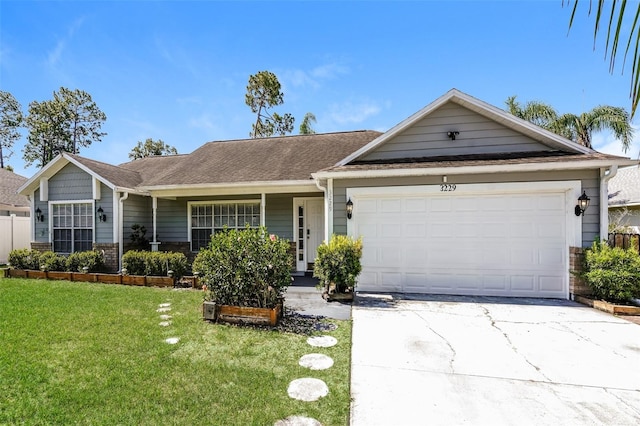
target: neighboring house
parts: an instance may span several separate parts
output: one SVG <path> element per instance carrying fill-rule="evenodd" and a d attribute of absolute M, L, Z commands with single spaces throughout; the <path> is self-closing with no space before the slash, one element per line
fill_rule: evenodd
<path fill-rule="evenodd" d="M 35 223 L 33 247 L 66 253 L 93 247 L 104 250 L 115 270 L 127 243 L 133 223 L 145 225 L 159 250 L 180 250 L 192 255 L 208 243 L 210 234 L 231 227 L 266 225 L 269 231 L 291 241 L 298 273 L 311 269 L 318 245 L 333 233 L 363 237 L 363 268 L 357 288 L 362 291 L 379 291 L 568 298 L 573 291 L 570 269 L 570 256 L 607 230 L 607 205 L 599 202 L 607 197 L 607 178 L 617 167 L 633 164 L 629 159 L 598 153 L 515 117 L 502 110 L 454 89 L 386 132 L 363 131 L 212 142 L 187 155 L 146 158 L 115 166 L 65 153 L 57 157 L 21 187 L 20 192 L 33 198 L 33 209 L 40 208 L 46 219 Z M 591 200 L 583 216 L 573 212 L 583 191 Z"/>
<path fill-rule="evenodd" d="M 26 196 L 18 194 L 17 191 L 28 179 L 0 167 L 0 264 L 5 264 L 8 260 L 8 255 L 12 249 L 28 248 L 31 240 L 30 234 L 30 226 L 31 222 L 29 218 L 30 206 L 29 200 Z"/>
<path fill-rule="evenodd" d="M 614 177 L 609 180 L 608 187 L 609 199 L 608 197 L 610 231 L 621 232 L 640 233 L 640 168 L 637 165 L 619 169 Z"/>

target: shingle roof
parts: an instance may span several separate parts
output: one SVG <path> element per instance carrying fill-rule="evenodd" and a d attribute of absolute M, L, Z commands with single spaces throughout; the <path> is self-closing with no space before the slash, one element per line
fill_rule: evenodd
<path fill-rule="evenodd" d="M 619 169 L 617 173 L 608 183 L 609 203 L 610 206 L 620 206 L 634 204 L 640 204 L 640 170 L 639 166 L 634 166 L 630 167 Z"/>
<path fill-rule="evenodd" d="M 117 166 L 78 156 L 79 155 L 64 153 L 67 155 L 111 183 L 118 187 L 130 188 L 134 188 L 142 182 L 142 178 L 138 172 L 134 170 L 128 170 Z"/>
<path fill-rule="evenodd" d="M 0 205 L 5 205 L 19 207 L 26 207 L 30 205 L 28 198 L 25 196 L 17 194 L 16 190 L 25 183 L 29 179 L 2 168 L 0 168 Z"/>
<path fill-rule="evenodd" d="M 311 179 L 311 173 L 334 165 L 342 159 L 382 134 L 375 131 L 354 131 L 322 134 L 275 137 L 262 139 L 250 139 L 209 142 L 188 155 L 156 157 L 150 157 L 122 164 L 118 168 L 138 173 L 141 178 L 140 187 L 171 185 L 208 184 L 299 180 Z"/>

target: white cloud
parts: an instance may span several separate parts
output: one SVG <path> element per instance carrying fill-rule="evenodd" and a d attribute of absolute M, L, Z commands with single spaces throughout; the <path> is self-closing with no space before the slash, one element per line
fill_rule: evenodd
<path fill-rule="evenodd" d="M 607 154 L 628 157 L 632 159 L 637 159 L 640 154 L 640 135 L 636 126 L 632 126 L 635 132 L 634 137 L 630 146 L 626 153 L 623 150 L 621 142 L 614 137 L 612 133 L 608 132 L 608 133 L 601 132 L 593 135 L 592 144 L 593 148 L 598 151 Z"/>
<path fill-rule="evenodd" d="M 369 101 L 354 102 L 350 101 L 339 104 L 332 104 L 330 107 L 329 116 L 331 120 L 337 124 L 342 125 L 354 124 L 361 123 L 373 116 L 379 114 L 382 109 L 377 103 Z"/>
<path fill-rule="evenodd" d="M 219 126 L 215 122 L 211 116 L 205 113 L 204 113 L 199 116 L 190 118 L 188 121 L 188 125 L 193 128 L 208 130 L 214 130 L 212 131 L 218 130 Z"/>
<path fill-rule="evenodd" d="M 69 27 L 66 33 L 63 37 L 58 40 L 54 48 L 48 52 L 47 57 L 47 65 L 53 68 L 57 67 L 61 60 L 63 54 L 68 44 L 73 38 L 78 29 L 81 27 L 85 19 L 82 17 L 75 20 Z"/>
<path fill-rule="evenodd" d="M 348 67 L 333 63 L 318 66 L 308 71 L 297 69 L 285 71 L 282 74 L 282 80 L 294 87 L 310 87 L 316 89 L 320 87 L 322 80 L 327 80 L 335 78 L 339 75 L 344 74 L 348 74 L 349 70 Z"/>

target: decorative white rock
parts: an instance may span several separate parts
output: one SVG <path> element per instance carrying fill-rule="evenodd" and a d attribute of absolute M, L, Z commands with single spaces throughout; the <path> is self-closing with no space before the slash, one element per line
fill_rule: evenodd
<path fill-rule="evenodd" d="M 163 321 L 159 323 L 160 326 L 165 327 L 172 325 L 170 321 Z"/>
<path fill-rule="evenodd" d="M 160 314 L 160 319 L 165 321 L 168 320 L 172 319 L 172 316 L 170 315 L 162 314 L 161 316 Z"/>
<path fill-rule="evenodd" d="M 320 422 L 315 419 L 307 417 L 299 416 L 290 416 L 284 419 L 278 421 L 273 426 L 323 426 Z"/>
<path fill-rule="evenodd" d="M 331 347 L 337 345 L 337 339 L 334 337 L 325 335 L 323 336 L 315 336 L 307 338 L 307 343 L 312 346 L 317 347 Z"/>
<path fill-rule="evenodd" d="M 171 303 L 162 303 L 160 304 L 159 305 L 160 308 L 170 307 L 171 305 Z"/>
<path fill-rule="evenodd" d="M 334 362 L 332 358 L 323 354 L 313 353 L 302 356 L 299 361 L 299 365 L 308 368 L 312 370 L 324 370 L 329 368 L 333 366 Z"/>
<path fill-rule="evenodd" d="M 161 313 L 166 312 L 172 311 L 170 307 L 161 307 L 156 310 L 156 311 Z"/>
<path fill-rule="evenodd" d="M 302 378 L 291 381 L 287 391 L 289 396 L 294 399 L 310 402 L 315 401 L 329 394 L 329 390 L 325 382 L 319 379 L 313 378 Z"/>
<path fill-rule="evenodd" d="M 166 338 L 165 342 L 169 344 L 177 344 L 179 342 L 180 338 L 176 337 Z"/>

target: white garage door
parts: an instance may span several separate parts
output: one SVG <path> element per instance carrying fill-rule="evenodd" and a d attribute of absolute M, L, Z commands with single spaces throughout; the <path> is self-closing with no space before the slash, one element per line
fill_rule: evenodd
<path fill-rule="evenodd" d="M 579 189 L 551 188 L 543 184 L 543 190 L 524 192 L 522 184 L 502 184 L 493 187 L 486 185 L 472 185 L 384 188 L 361 188 L 348 190 L 348 195 L 354 203 L 353 217 L 348 224 L 349 235 L 363 237 L 363 270 L 358 281 L 358 291 L 384 291 L 420 293 L 568 298 L 568 246 L 574 243 L 581 219 L 568 214 L 574 193 L 579 193 Z M 440 191 L 454 188 L 454 191 Z"/>

